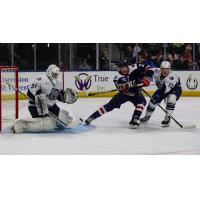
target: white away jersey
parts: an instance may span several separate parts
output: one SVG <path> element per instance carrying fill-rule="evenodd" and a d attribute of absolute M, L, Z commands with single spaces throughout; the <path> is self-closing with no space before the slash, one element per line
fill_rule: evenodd
<path fill-rule="evenodd" d="M 56 81 L 58 82 L 54 85 L 49 78 L 45 75 L 37 78 L 33 83 L 28 86 L 28 88 L 32 95 L 42 94 L 46 94 L 47 100 L 47 105 L 49 106 L 53 106 L 56 102 L 60 93 L 60 92 L 62 89 L 60 81 Z"/>
<path fill-rule="evenodd" d="M 156 68 L 154 72 L 153 78 L 154 78 L 156 86 L 159 88 L 157 89 L 163 89 L 165 94 L 169 92 L 173 89 L 178 88 L 176 87 L 181 87 L 180 79 L 175 73 L 171 71 L 166 77 L 162 77 L 160 69 Z"/>

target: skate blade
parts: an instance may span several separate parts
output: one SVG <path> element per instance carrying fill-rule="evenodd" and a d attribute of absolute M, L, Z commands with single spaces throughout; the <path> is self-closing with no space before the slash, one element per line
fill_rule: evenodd
<path fill-rule="evenodd" d="M 163 128 L 165 128 L 169 127 L 169 125 L 162 125 Z"/>
<path fill-rule="evenodd" d="M 139 127 L 140 126 L 129 125 L 129 128 L 132 129 L 138 129 Z"/>

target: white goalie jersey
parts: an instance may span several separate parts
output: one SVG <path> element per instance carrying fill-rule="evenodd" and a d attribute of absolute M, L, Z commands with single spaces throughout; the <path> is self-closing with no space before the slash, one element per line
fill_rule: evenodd
<path fill-rule="evenodd" d="M 163 91 L 165 94 L 179 87 L 181 87 L 181 85 L 180 78 L 174 73 L 172 71 L 165 77 L 162 76 L 161 73 L 160 69 L 155 69 L 153 77 L 156 85 L 159 88 L 157 89 L 163 90 Z"/>
<path fill-rule="evenodd" d="M 60 95 L 60 92 L 63 91 L 61 86 L 61 82 L 59 81 L 57 81 L 55 85 L 52 82 L 46 75 L 45 75 L 37 78 L 33 83 L 28 86 L 28 96 L 33 100 L 35 95 L 41 94 L 45 94 L 47 98 L 47 106 L 51 107 L 52 106 L 56 103 L 56 101 Z M 30 100 L 29 103 L 31 104 Z M 31 98 L 32 96 L 33 98 Z"/>

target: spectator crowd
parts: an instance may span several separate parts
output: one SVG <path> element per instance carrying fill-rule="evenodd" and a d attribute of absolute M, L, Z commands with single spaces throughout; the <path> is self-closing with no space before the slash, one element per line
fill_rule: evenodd
<path fill-rule="evenodd" d="M 82 71 L 99 70 L 116 70 L 116 67 L 120 60 L 124 59 L 128 60 L 130 64 L 137 63 L 142 55 L 145 63 L 150 65 L 153 67 L 159 67 L 162 60 L 168 60 L 171 64 L 173 70 L 200 70 L 200 44 L 182 43 L 114 43 L 110 44 L 106 43 L 99 44 L 93 43 L 64 43 L 60 44 L 50 43 L 42 44 L 44 43 L 34 44 L 29 43 L 1 44 L 0 45 L 0 64 L 5 66 L 10 65 L 18 66 L 20 70 L 44 70 L 49 63 L 53 63 L 59 65 L 60 68 L 65 71 L 74 70 Z"/>
<path fill-rule="evenodd" d="M 141 52 L 143 54 L 144 54 L 146 58 L 145 62 L 153 67 L 159 67 L 161 62 L 164 60 L 168 60 L 171 63 L 172 69 L 179 70 L 193 70 L 192 44 L 185 44 L 179 43 L 167 44 L 164 46 L 165 44 L 151 44 L 145 43 L 147 44 L 140 44 L 128 45 L 127 48 L 127 58 L 131 64 L 137 61 L 137 52 L 139 56 Z M 200 56 L 200 48 L 198 45 L 198 52 Z M 197 60 L 197 65 L 200 64 L 200 59 Z"/>

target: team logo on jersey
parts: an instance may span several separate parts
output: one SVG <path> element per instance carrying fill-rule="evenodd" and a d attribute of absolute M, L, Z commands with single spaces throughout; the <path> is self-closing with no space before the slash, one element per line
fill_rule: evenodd
<path fill-rule="evenodd" d="M 195 90 L 198 86 L 198 82 L 197 78 L 193 77 L 192 78 L 192 73 L 188 78 L 186 84 L 187 88 L 191 90 Z"/>
<path fill-rule="evenodd" d="M 126 77 L 122 77 L 124 78 L 121 78 L 122 83 L 123 82 L 127 82 L 127 78 Z"/>
<path fill-rule="evenodd" d="M 52 100 L 56 100 L 58 98 L 59 94 L 59 90 L 58 89 L 52 88 L 51 92 L 48 96 L 49 99 Z"/>
<path fill-rule="evenodd" d="M 88 90 L 91 86 L 92 81 L 91 80 L 92 76 L 87 74 L 88 73 L 82 73 L 76 76 L 75 77 L 75 84 L 77 88 L 81 91 Z"/>

